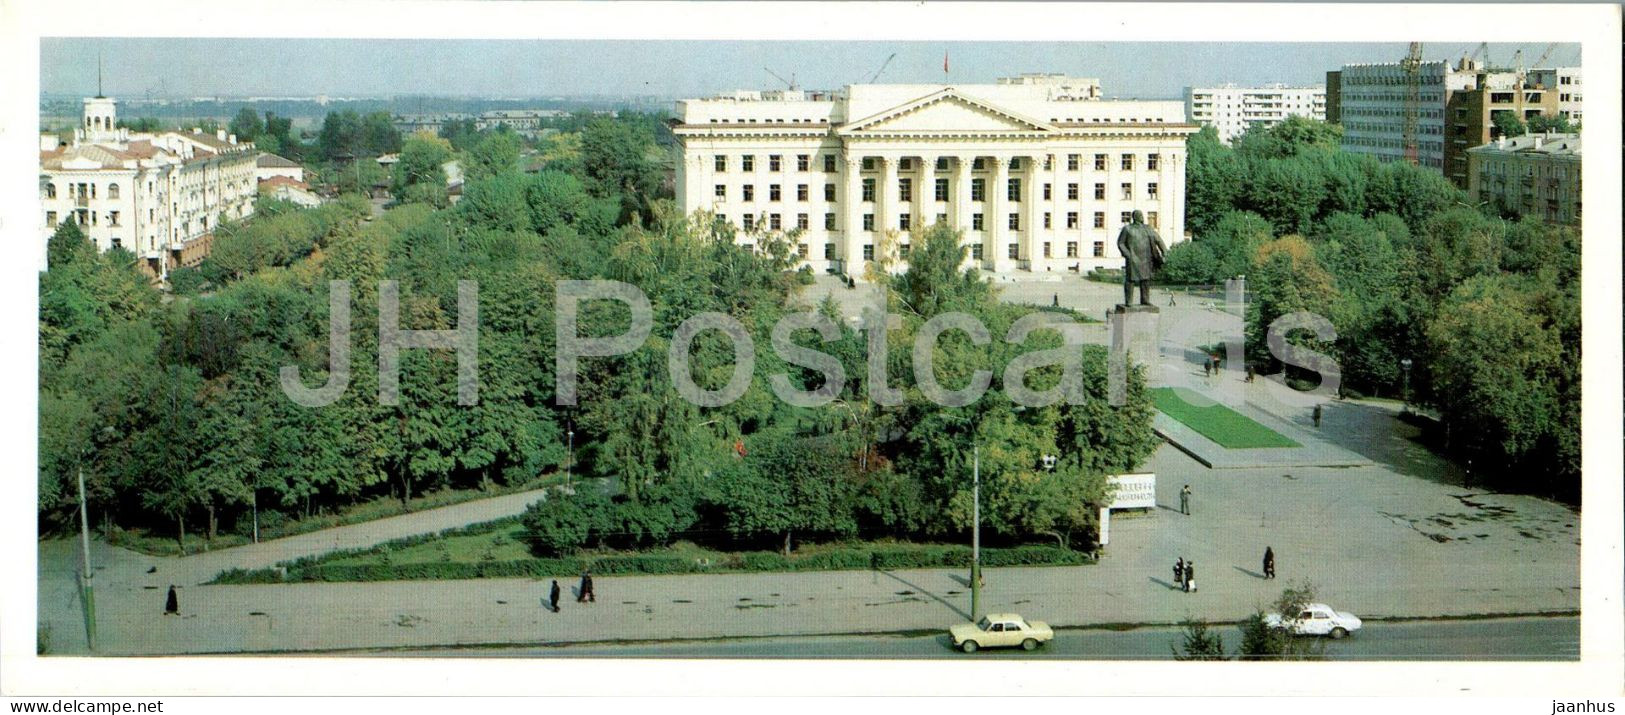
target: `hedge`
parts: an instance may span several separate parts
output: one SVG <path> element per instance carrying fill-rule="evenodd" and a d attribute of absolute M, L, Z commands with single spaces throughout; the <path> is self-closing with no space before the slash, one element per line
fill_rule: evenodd
<path fill-rule="evenodd" d="M 729 554 L 714 562 L 666 553 L 593 555 L 484 562 L 436 562 L 352 564 L 324 564 L 322 559 L 302 559 L 285 565 L 286 578 L 280 569 L 227 570 L 210 582 L 216 584 L 257 584 L 291 582 L 339 582 L 417 580 L 459 580 L 489 578 L 523 578 L 572 577 L 586 570 L 601 574 L 629 574 L 652 575 L 732 572 L 770 572 L 878 569 L 969 568 L 971 548 L 954 544 L 905 547 L 890 546 L 839 548 L 788 556 L 775 552 L 748 552 Z M 984 567 L 1022 566 L 1078 565 L 1092 562 L 1087 554 L 1052 546 L 1032 545 L 981 550 Z"/>

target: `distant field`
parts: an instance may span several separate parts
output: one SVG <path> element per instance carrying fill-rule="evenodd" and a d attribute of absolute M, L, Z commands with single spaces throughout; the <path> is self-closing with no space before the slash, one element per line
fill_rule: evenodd
<path fill-rule="evenodd" d="M 1157 409 L 1223 447 L 1234 449 L 1265 448 L 1292 448 L 1300 445 L 1257 422 L 1225 406 L 1218 404 L 1202 407 L 1195 405 L 1197 395 L 1181 388 L 1153 388 L 1151 392 Z M 1175 391 L 1189 395 L 1191 399 L 1184 398 Z"/>

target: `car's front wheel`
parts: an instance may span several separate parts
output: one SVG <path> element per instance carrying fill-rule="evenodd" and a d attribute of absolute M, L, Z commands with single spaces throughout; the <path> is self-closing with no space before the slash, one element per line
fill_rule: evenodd
<path fill-rule="evenodd" d="M 1341 627 L 1336 627 L 1331 631 L 1330 636 L 1334 639 L 1342 639 L 1348 635 L 1348 631 Z"/>
<path fill-rule="evenodd" d="M 1031 651 L 1037 648 L 1039 642 L 1032 638 L 1028 638 L 1022 641 L 1021 647 L 1025 650 Z"/>
<path fill-rule="evenodd" d="M 961 650 L 966 653 L 972 653 L 976 652 L 979 646 L 974 640 L 966 640 L 961 643 Z"/>

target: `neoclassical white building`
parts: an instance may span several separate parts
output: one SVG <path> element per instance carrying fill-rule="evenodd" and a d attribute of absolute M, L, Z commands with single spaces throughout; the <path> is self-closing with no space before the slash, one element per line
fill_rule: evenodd
<path fill-rule="evenodd" d="M 132 251 L 152 274 L 163 277 L 172 267 L 194 264 L 205 256 L 215 228 L 223 221 L 250 217 L 257 192 L 255 146 L 225 133 L 188 132 L 134 133 L 117 126 L 116 100 L 104 96 L 84 99 L 84 116 L 71 142 L 64 144 L 54 135 L 40 136 L 40 193 L 43 213 L 42 234 L 47 240 L 63 221 L 75 221 L 101 250 L 119 247 Z"/>
<path fill-rule="evenodd" d="M 891 245 L 896 269 L 903 267 L 915 232 L 936 222 L 962 229 L 970 263 L 994 272 L 1063 272 L 1122 266 L 1114 238 L 1134 210 L 1141 210 L 1169 245 L 1184 239 L 1185 138 L 1196 131 L 1180 101 L 1101 101 L 1098 80 L 1031 74 L 990 85 L 852 85 L 831 94 L 801 91 L 739 92 L 718 98 L 679 101 L 672 129 L 683 149 L 676 182 L 679 203 L 688 212 L 707 210 L 740 227 L 739 242 L 750 245 L 764 231 L 794 231 L 798 254 L 814 270 L 842 273 L 860 280 L 878 245 Z"/>

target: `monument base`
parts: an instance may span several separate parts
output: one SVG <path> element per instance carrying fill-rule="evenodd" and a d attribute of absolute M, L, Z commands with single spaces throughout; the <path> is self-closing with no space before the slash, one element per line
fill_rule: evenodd
<path fill-rule="evenodd" d="M 1111 405 L 1123 405 L 1126 401 L 1129 369 L 1134 366 L 1140 367 L 1147 387 L 1158 383 L 1160 310 L 1156 306 L 1119 304 L 1108 313 L 1111 338 L 1108 371 L 1108 396 Z"/>

